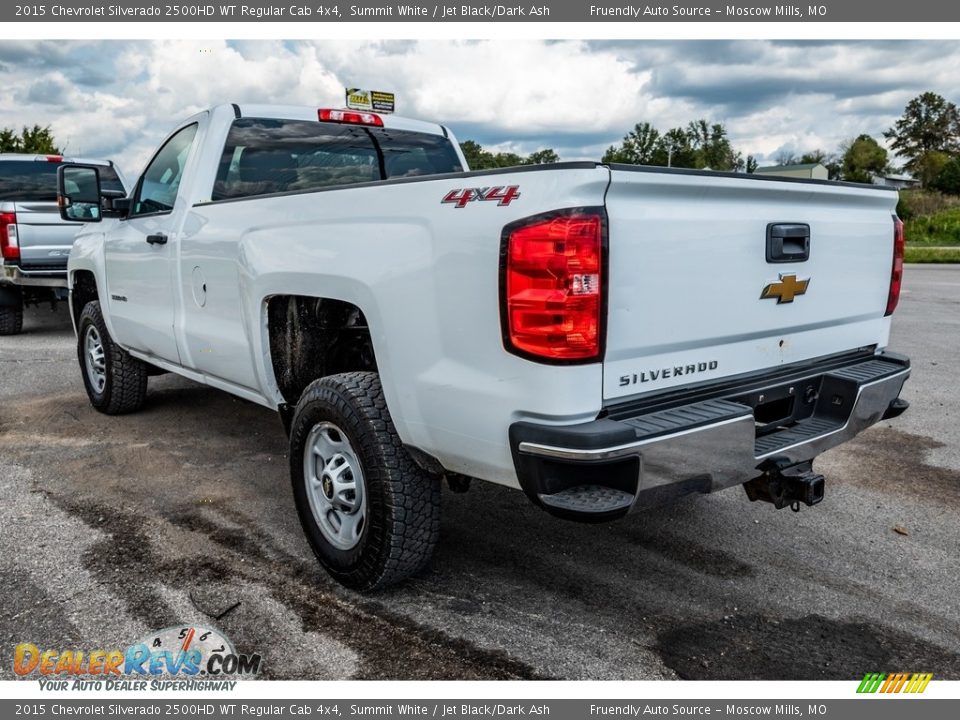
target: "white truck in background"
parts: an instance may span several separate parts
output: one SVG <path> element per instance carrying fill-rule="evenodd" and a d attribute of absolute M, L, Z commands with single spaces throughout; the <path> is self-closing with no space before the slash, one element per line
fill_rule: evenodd
<path fill-rule="evenodd" d="M 360 111 L 224 104 L 185 120 L 163 143 L 126 199 L 106 198 L 97 188 L 98 168 L 72 166 L 61 169 L 61 214 L 88 224 L 77 237 L 68 268 L 82 377 L 93 406 L 108 414 L 131 412 L 144 402 L 150 370 L 165 369 L 279 411 L 290 435 L 290 473 L 299 517 L 312 549 L 334 578 L 364 591 L 402 579 L 426 565 L 438 537 L 441 480 L 462 491 L 472 477 L 522 489 L 535 504 L 556 516 L 585 521 L 608 520 L 688 494 L 744 485 L 750 499 L 796 508 L 822 500 L 825 480 L 811 469 L 815 456 L 908 407 L 898 396 L 909 373 L 908 359 L 885 351 L 900 290 L 903 244 L 894 191 L 846 184 L 581 162 L 470 173 L 452 133 L 439 125 Z"/>

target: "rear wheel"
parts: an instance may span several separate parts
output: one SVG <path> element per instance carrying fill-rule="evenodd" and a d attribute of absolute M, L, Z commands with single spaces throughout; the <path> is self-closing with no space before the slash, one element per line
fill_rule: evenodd
<path fill-rule="evenodd" d="M 23 307 L 22 292 L 19 287 L 14 286 L 6 288 L 0 288 L 0 299 L 3 303 L 0 307 L 0 336 L 19 334 L 22 330 L 23 314 Z"/>
<path fill-rule="evenodd" d="M 78 357 L 87 394 L 94 408 L 108 415 L 128 413 L 138 410 L 145 400 L 147 385 L 147 366 L 115 344 L 109 334 L 101 313 L 99 302 L 93 301 L 84 307 L 78 322 Z"/>
<path fill-rule="evenodd" d="M 357 372 L 328 376 L 307 386 L 298 404 L 291 424 L 291 478 L 296 506 L 303 529 L 319 561 L 338 582 L 356 590 L 371 590 L 395 583 L 427 566 L 439 535 L 441 478 L 429 475 L 413 462 L 399 439 L 387 409 L 377 373 Z"/>

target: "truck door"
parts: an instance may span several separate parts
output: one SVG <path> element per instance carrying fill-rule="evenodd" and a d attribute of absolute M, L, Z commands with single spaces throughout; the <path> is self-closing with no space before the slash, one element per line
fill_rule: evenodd
<path fill-rule="evenodd" d="M 105 246 L 106 273 L 110 314 L 116 339 L 124 346 L 161 359 L 181 364 L 174 332 L 175 301 L 174 294 L 178 235 L 185 211 L 177 197 L 185 167 L 190 157 L 198 127 L 195 122 L 179 130 L 164 143 L 145 170 L 134 192 L 129 216 L 107 236 Z"/>

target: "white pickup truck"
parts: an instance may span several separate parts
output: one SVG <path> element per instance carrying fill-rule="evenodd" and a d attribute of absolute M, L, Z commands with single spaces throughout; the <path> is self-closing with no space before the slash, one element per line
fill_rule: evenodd
<path fill-rule="evenodd" d="M 426 566 L 438 537 L 441 480 L 462 491 L 473 477 L 521 489 L 536 505 L 560 517 L 604 521 L 681 496 L 744 485 L 750 499 L 798 509 L 823 498 L 824 479 L 811 470 L 815 456 L 908 407 L 898 396 L 909 373 L 908 359 L 884 351 L 901 284 L 903 237 L 892 190 L 857 185 L 581 162 L 470 173 L 452 133 L 440 125 L 368 113 L 310 108 L 224 105 L 189 118 L 170 135 L 150 161 L 128 199 L 100 196 L 97 167 L 62 167 L 59 202 L 64 217 L 86 223 L 69 257 L 71 304 L 84 383 L 94 407 L 109 414 L 135 411 L 144 401 L 149 373 L 160 367 L 279 411 L 289 433 L 293 493 L 303 528 L 319 560 L 340 583 L 366 591 L 398 580 Z"/>

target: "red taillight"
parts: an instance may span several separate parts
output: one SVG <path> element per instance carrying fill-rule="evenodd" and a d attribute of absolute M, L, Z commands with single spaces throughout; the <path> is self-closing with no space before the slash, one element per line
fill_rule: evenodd
<path fill-rule="evenodd" d="M 372 113 L 330 109 L 318 109 L 318 117 L 320 121 L 333 122 L 383 127 L 383 120 L 379 115 Z"/>
<path fill-rule="evenodd" d="M 601 350 L 603 219 L 599 212 L 574 212 L 530 219 L 526 224 L 508 227 L 506 231 L 503 287 L 504 321 L 504 340 L 509 350 L 551 360 L 566 361 L 598 360 Z"/>
<path fill-rule="evenodd" d="M 0 214 L 0 254 L 4 260 L 16 260 L 20 259 L 20 250 L 18 238 L 16 213 L 4 212 Z"/>
<path fill-rule="evenodd" d="M 57 163 L 61 163 L 63 160 L 63 156 L 59 155 L 46 155 L 46 161 L 48 162 Z"/>
<path fill-rule="evenodd" d="M 885 315 L 889 316 L 894 312 L 898 304 L 901 291 L 905 243 L 904 226 L 902 221 L 894 215 L 894 250 L 888 298 Z"/>

